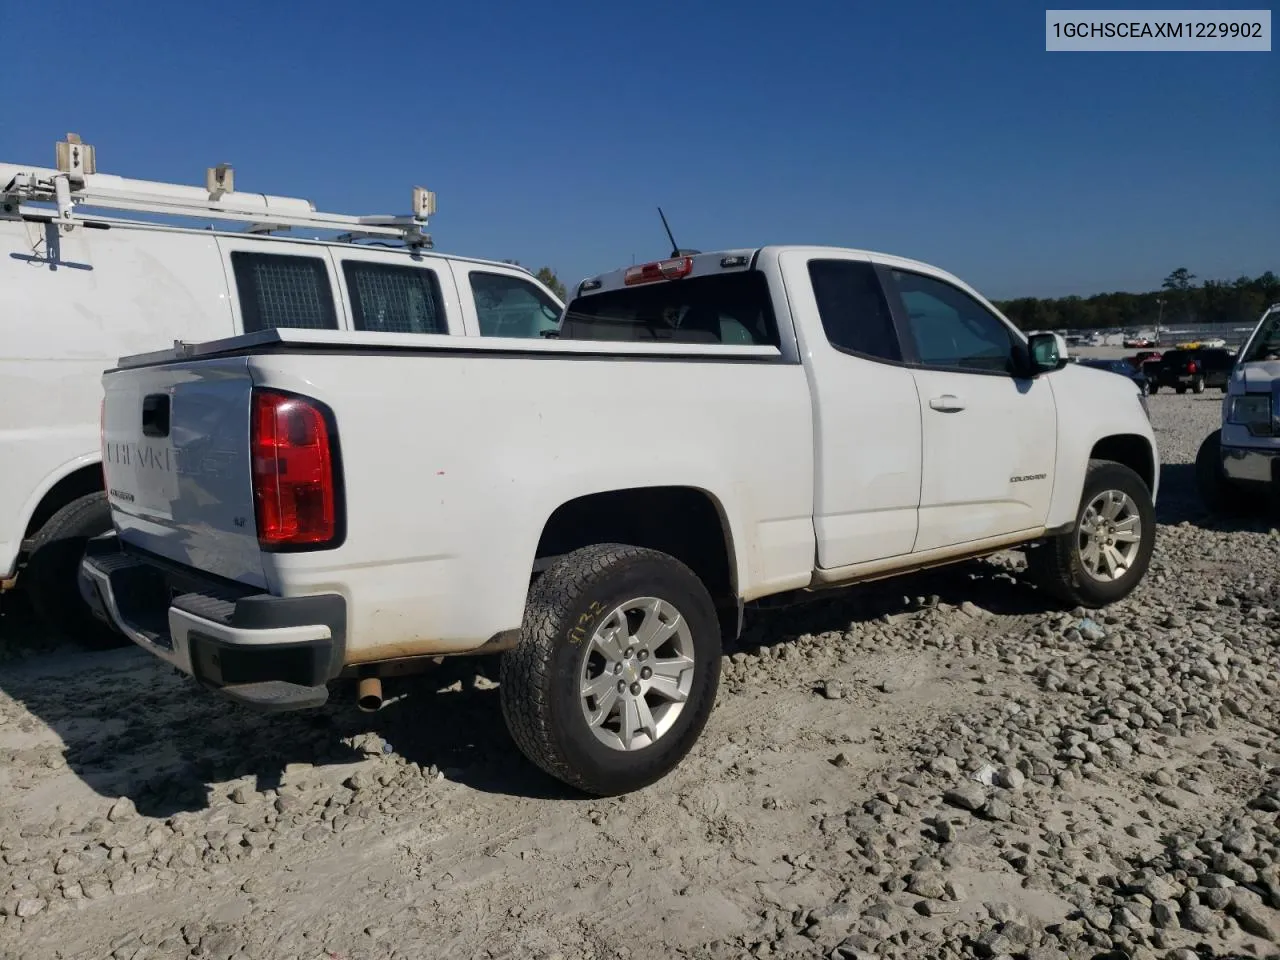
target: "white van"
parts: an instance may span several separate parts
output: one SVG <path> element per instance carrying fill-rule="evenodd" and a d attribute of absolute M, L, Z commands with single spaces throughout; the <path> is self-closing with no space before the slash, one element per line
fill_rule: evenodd
<path fill-rule="evenodd" d="M 201 342 L 278 327 L 468 336 L 535 337 L 556 328 L 563 304 L 519 265 L 436 254 L 422 229 L 434 210 L 434 194 L 414 188 L 414 213 L 404 217 L 336 215 L 318 212 L 309 200 L 235 192 L 230 167 L 210 168 L 205 188 L 128 179 L 96 172 L 93 148 L 71 136 L 57 145 L 57 168 L 0 163 L 0 592 L 21 586 L 48 625 L 90 646 L 120 641 L 91 615 L 78 590 L 78 572 L 85 541 L 112 528 L 102 480 L 100 445 L 101 374 L 122 356 L 174 347 L 175 341 Z M 332 239 L 300 239 L 277 235 L 291 229 L 335 233 Z"/>

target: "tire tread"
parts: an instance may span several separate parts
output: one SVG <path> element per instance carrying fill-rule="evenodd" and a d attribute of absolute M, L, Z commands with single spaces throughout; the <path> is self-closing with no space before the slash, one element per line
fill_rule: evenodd
<path fill-rule="evenodd" d="M 510 733 L 522 753 L 546 773 L 582 791 L 598 795 L 618 792 L 579 771 L 568 761 L 549 722 L 551 707 L 548 668 L 567 628 L 566 617 L 586 591 L 637 563 L 657 561 L 673 567 L 700 585 L 695 573 L 677 559 L 655 550 L 621 543 L 602 543 L 583 547 L 565 556 L 533 583 L 528 597 L 520 639 L 515 648 L 503 654 L 500 672 L 502 714 Z"/>
<path fill-rule="evenodd" d="M 26 568 L 19 580 L 40 619 L 72 640 L 90 649 L 104 649 L 126 645 L 131 641 L 94 618 L 80 594 L 74 578 L 64 582 L 66 572 L 60 569 L 64 557 L 58 554 L 60 541 L 86 539 L 111 530 L 110 508 L 104 492 L 96 491 L 70 501 L 53 514 L 33 536 Z"/>
<path fill-rule="evenodd" d="M 1092 595 L 1085 588 L 1085 574 L 1081 568 L 1075 547 L 1076 527 L 1074 521 L 1071 531 L 1051 539 L 1031 552 L 1028 558 L 1035 580 L 1046 593 L 1069 605 L 1097 608 L 1117 601 L 1100 599 L 1096 594 Z M 1125 465 L 1111 460 L 1091 458 L 1086 469 L 1081 502 L 1077 507 L 1077 519 L 1092 481 L 1103 471 L 1119 470 L 1127 472 L 1145 490 L 1145 485 L 1137 474 Z M 1140 583 L 1150 559 L 1149 554 L 1143 564 L 1143 570 L 1133 584 Z M 1154 510 L 1151 510 L 1150 525 L 1154 535 L 1155 524 Z"/>

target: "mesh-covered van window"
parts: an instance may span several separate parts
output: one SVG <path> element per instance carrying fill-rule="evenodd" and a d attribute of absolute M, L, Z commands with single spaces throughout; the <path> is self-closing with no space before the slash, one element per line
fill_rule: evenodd
<path fill-rule="evenodd" d="M 352 309 L 352 320 L 354 329 L 368 331 L 426 334 L 447 332 L 442 295 L 436 273 L 429 268 L 359 261 L 344 260 L 342 265 Z"/>
<path fill-rule="evenodd" d="M 324 260 L 320 258 L 235 251 L 230 255 L 239 295 L 244 332 L 248 333 L 278 328 L 337 329 L 337 321 L 333 297 Z"/>
<path fill-rule="evenodd" d="M 728 345 L 776 345 L 780 344 L 766 279 L 760 272 L 748 271 L 729 274 L 686 278 L 582 295 L 570 301 L 560 333 L 561 339 L 688 343 L 718 343 Z"/>

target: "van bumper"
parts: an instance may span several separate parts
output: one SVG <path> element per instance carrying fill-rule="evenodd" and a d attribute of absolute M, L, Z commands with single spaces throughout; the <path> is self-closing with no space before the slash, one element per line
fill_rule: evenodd
<path fill-rule="evenodd" d="M 94 613 L 145 650 L 205 686 L 257 710 L 280 711 L 318 707 L 328 700 L 328 683 L 341 672 L 345 653 L 346 601 L 338 594 L 282 598 L 259 592 L 243 591 L 184 568 L 175 574 L 172 564 L 121 548 L 114 535 L 89 541 L 81 567 L 81 590 Z"/>

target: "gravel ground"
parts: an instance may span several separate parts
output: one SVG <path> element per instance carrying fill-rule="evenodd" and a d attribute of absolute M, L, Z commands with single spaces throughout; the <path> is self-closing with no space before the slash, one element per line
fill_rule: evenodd
<path fill-rule="evenodd" d="M 1214 524 L 1198 510 L 1191 466 L 1199 440 L 1217 424 L 1220 395 L 1152 397 L 1164 468 L 1157 553 L 1146 583 L 1127 602 L 1093 613 L 1052 610 L 1019 576 L 1017 554 L 857 590 L 808 606 L 758 614 L 727 661 L 720 699 L 703 738 L 678 772 L 641 793 L 602 802 L 569 795 L 522 760 L 502 728 L 492 661 L 453 660 L 376 716 L 334 706 L 314 714 L 259 717 L 197 690 L 135 649 L 89 654 L 46 646 L 11 602 L 0 622 L 8 659 L 0 668 L 0 956 L 7 958 L 482 958 L 859 957 L 1195 958 L 1280 956 L 1280 539 L 1269 522 Z"/>

